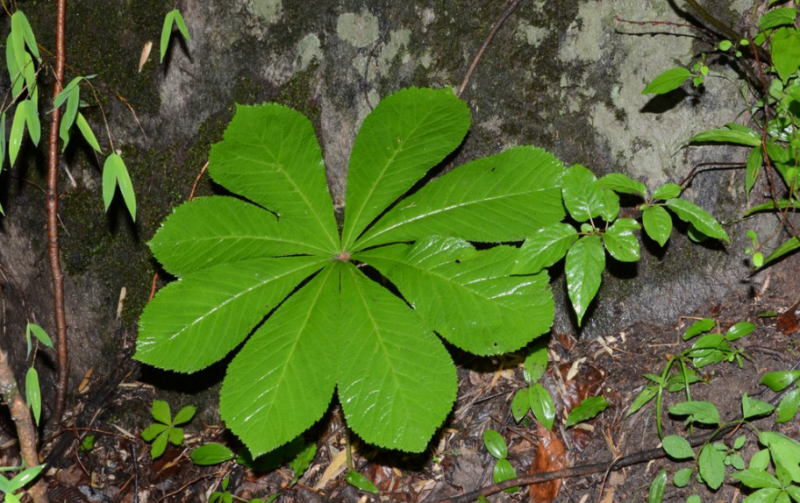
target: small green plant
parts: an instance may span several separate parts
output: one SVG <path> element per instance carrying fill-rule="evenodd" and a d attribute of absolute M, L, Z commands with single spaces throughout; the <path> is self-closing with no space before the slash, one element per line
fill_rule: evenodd
<path fill-rule="evenodd" d="M 354 470 L 348 470 L 345 479 L 347 483 L 365 492 L 373 494 L 379 494 L 378 488 L 365 476 Z"/>
<path fill-rule="evenodd" d="M 587 397 L 570 412 L 567 418 L 565 425 L 568 428 L 589 420 L 595 417 L 606 409 L 609 405 L 608 401 L 603 396 Z"/>
<path fill-rule="evenodd" d="M 493 470 L 493 479 L 495 483 L 499 483 L 516 478 L 516 471 L 507 459 L 508 451 L 506 443 L 502 436 L 499 432 L 491 429 L 486 429 L 483 436 L 484 440 L 484 444 L 490 454 L 497 460 Z M 504 490 L 509 493 L 517 492 L 520 487 L 512 487 Z"/>
<path fill-rule="evenodd" d="M 40 465 L 24 469 L 21 467 L 10 467 L 0 468 L 0 471 L 19 471 L 19 473 L 10 480 L 6 477 L 0 474 L 0 491 L 4 496 L 4 501 L 10 503 L 20 503 L 22 493 L 16 493 L 26 485 L 38 477 L 45 465 Z"/>
<path fill-rule="evenodd" d="M 165 452 L 168 442 L 176 446 L 183 445 L 184 435 L 183 428 L 178 427 L 191 421 L 195 414 L 196 410 L 194 406 L 187 406 L 181 409 L 173 419 L 171 413 L 170 407 L 167 402 L 159 400 L 154 400 L 151 412 L 152 416 L 156 421 L 142 432 L 142 438 L 147 442 L 152 442 L 151 453 L 152 460 L 159 457 Z"/>
<path fill-rule="evenodd" d="M 533 412 L 535 418 L 548 430 L 552 430 L 555 417 L 555 406 L 549 392 L 538 382 L 544 374 L 548 363 L 547 345 L 543 343 L 537 343 L 530 351 L 524 362 L 524 378 L 529 386 L 518 391 L 512 401 L 511 408 L 514 419 L 518 422 L 522 421 L 529 411 Z"/>
<path fill-rule="evenodd" d="M 711 403 L 692 401 L 690 386 L 702 380 L 694 369 L 699 369 L 711 364 L 736 361 L 741 368 L 743 358 L 748 356 L 743 350 L 736 348 L 733 342 L 751 334 L 756 328 L 752 322 L 741 322 L 734 325 L 723 334 L 718 332 L 708 333 L 718 327 L 716 321 L 710 318 L 704 318 L 693 323 L 683 335 L 683 340 L 687 341 L 702 335 L 693 344 L 691 348 L 670 357 L 661 374 L 644 374 L 645 378 L 654 384 L 645 387 L 634 400 L 625 417 L 634 413 L 655 398 L 656 402 L 656 422 L 659 436 L 663 437 L 662 426 L 662 404 L 664 392 L 675 393 L 684 391 L 687 402 L 670 407 L 670 413 L 704 419 L 708 423 L 718 422 L 718 415 L 714 415 L 715 409 Z"/>
<path fill-rule="evenodd" d="M 41 398 L 41 392 L 39 379 L 37 371 L 32 363 L 26 374 L 25 388 L 26 392 L 26 402 L 31 409 L 33 414 L 35 423 L 38 425 L 40 420 L 42 403 Z M 53 349 L 53 343 L 46 331 L 39 326 L 33 323 L 28 323 L 26 327 L 26 331 L 27 357 L 30 357 L 32 349 L 32 335 L 41 343 L 48 348 Z"/>
<path fill-rule="evenodd" d="M 83 452 L 91 452 L 94 448 L 96 437 L 95 435 L 88 435 L 83 438 L 81 442 L 80 447 Z"/>

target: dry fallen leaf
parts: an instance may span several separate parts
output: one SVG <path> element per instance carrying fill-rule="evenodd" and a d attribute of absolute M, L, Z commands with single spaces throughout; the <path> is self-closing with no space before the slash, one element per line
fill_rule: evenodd
<path fill-rule="evenodd" d="M 529 470 L 529 474 L 548 472 L 563 469 L 566 465 L 566 454 L 564 445 L 555 432 L 551 432 L 537 423 L 537 435 L 540 441 L 535 456 Z M 555 500 L 559 493 L 562 481 L 558 479 L 528 486 L 530 500 L 539 503 L 549 503 Z"/>
<path fill-rule="evenodd" d="M 797 312 L 800 307 L 800 303 L 797 303 L 779 316 L 777 320 L 777 327 L 783 334 L 788 335 L 792 334 L 800 330 L 800 323 L 798 323 Z"/>
<path fill-rule="evenodd" d="M 320 479 L 314 487 L 315 490 L 319 490 L 325 487 L 326 484 L 331 480 L 335 478 L 344 471 L 346 460 L 346 451 L 343 450 L 337 453 L 335 449 L 331 448 L 331 462 L 323 473 Z"/>
<path fill-rule="evenodd" d="M 139 74 L 147 61 L 150 55 L 153 45 L 152 41 L 147 41 L 144 45 L 142 51 L 139 62 L 138 68 Z"/>

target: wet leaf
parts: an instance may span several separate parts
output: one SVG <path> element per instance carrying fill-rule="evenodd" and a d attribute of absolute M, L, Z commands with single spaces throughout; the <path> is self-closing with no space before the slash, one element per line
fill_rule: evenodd
<path fill-rule="evenodd" d="M 529 401 L 531 409 L 537 419 L 547 430 L 552 430 L 555 416 L 555 406 L 549 392 L 539 384 L 537 383 L 530 386 L 529 391 Z"/>
<path fill-rule="evenodd" d="M 760 384 L 767 386 L 773 391 L 777 392 L 781 391 L 800 379 L 800 370 L 792 370 L 790 371 L 781 371 L 769 372 L 762 377 Z"/>
<path fill-rule="evenodd" d="M 491 455 L 498 459 L 504 459 L 507 455 L 507 446 L 505 441 L 498 431 L 490 429 L 486 429 L 483 434 L 484 444 Z"/>
<path fill-rule="evenodd" d="M 507 459 L 499 459 L 496 463 L 493 472 L 493 479 L 496 484 L 499 483 L 516 478 L 516 471 Z M 510 487 L 512 488 L 505 489 L 504 492 L 511 493 L 518 491 L 520 487 Z"/>
<path fill-rule="evenodd" d="M 537 436 L 539 440 L 539 444 L 536 450 L 536 454 L 527 473 L 544 473 L 565 468 L 567 458 L 564 444 L 560 439 L 557 432 L 552 432 L 540 424 L 537 424 Z M 562 482 L 561 478 L 529 486 L 529 499 L 538 503 L 550 503 L 555 501 L 558 496 Z"/>
<path fill-rule="evenodd" d="M 517 391 L 512 401 L 511 406 L 512 414 L 516 422 L 520 422 L 525 416 L 530 409 L 529 390 L 524 388 Z"/>

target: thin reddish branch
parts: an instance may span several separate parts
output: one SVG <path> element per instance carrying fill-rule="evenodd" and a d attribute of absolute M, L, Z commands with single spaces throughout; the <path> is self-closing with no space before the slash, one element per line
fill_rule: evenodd
<path fill-rule="evenodd" d="M 53 287 L 54 310 L 57 332 L 57 369 L 56 400 L 53 416 L 49 419 L 52 427 L 60 422 L 65 408 L 68 385 L 69 366 L 67 340 L 67 328 L 64 295 L 64 278 L 62 270 L 58 237 L 58 162 L 59 158 L 58 145 L 58 135 L 61 116 L 60 109 L 56 109 L 51 113 L 48 161 L 47 213 L 47 226 L 49 257 Z M 58 0 L 56 24 L 56 50 L 55 81 L 53 91 L 53 100 L 61 92 L 65 65 L 65 34 L 66 0 Z"/>

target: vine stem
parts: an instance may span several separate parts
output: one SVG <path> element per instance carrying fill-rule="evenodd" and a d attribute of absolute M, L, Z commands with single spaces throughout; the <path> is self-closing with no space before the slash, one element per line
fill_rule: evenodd
<path fill-rule="evenodd" d="M 54 310 L 57 332 L 57 368 L 56 401 L 53 415 L 50 419 L 50 426 L 57 425 L 61 420 L 65 408 L 68 384 L 69 367 L 67 339 L 67 328 L 64 295 L 64 277 L 61 264 L 58 236 L 58 136 L 61 114 L 60 109 L 56 109 L 51 113 L 50 128 L 50 139 L 48 161 L 47 214 L 47 228 L 49 257 L 53 287 Z M 58 0 L 56 24 L 56 51 L 55 80 L 53 90 L 53 100 L 61 92 L 65 65 L 65 40 L 66 0 Z"/>

